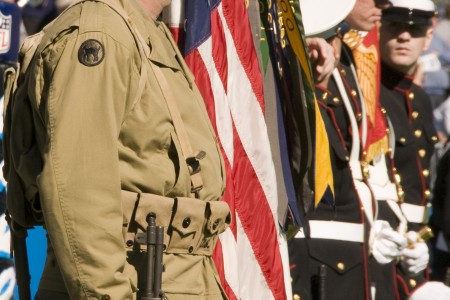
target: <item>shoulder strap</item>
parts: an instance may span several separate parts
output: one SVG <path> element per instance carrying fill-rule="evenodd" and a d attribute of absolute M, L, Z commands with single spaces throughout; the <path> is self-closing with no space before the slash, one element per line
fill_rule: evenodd
<path fill-rule="evenodd" d="M 172 118 L 174 127 L 181 145 L 181 150 L 189 169 L 191 178 L 191 192 L 198 198 L 198 192 L 202 189 L 203 185 L 202 179 L 199 172 L 200 168 L 199 160 L 203 158 L 206 154 L 205 152 L 201 151 L 194 153 L 185 127 L 172 92 L 170 87 L 161 69 L 154 66 L 154 64 L 150 62 L 151 68 L 157 80 L 162 92 Z M 129 28 L 136 41 L 142 61 L 141 64 L 141 74 L 137 93 L 133 104 L 137 103 L 141 97 L 147 80 L 147 64 L 144 62 L 150 57 L 150 50 L 142 36 L 135 27 L 122 7 L 119 6 L 109 1 L 99 1 L 107 5 L 121 16 Z M 89 1 L 87 0 L 83 0 L 80 2 Z"/>
<path fill-rule="evenodd" d="M 177 133 L 183 155 L 189 168 L 191 179 L 191 192 L 198 196 L 198 193 L 203 186 L 202 180 L 199 172 L 200 170 L 199 160 L 205 156 L 205 152 L 201 151 L 194 153 L 192 148 L 183 122 L 170 87 L 161 69 L 156 67 L 151 62 L 151 66 L 162 91 L 165 99 L 172 118 L 176 133 Z"/>
<path fill-rule="evenodd" d="M 360 155 L 361 143 L 357 121 L 355 116 L 349 99 L 339 70 L 335 68 L 332 74 L 337 86 L 349 118 L 352 131 L 352 139 L 349 163 L 352 175 L 358 194 L 369 224 L 373 224 L 376 212 L 376 198 L 373 202 L 372 195 L 366 185 L 361 167 Z M 374 211 L 373 204 L 375 204 L 375 213 Z"/>

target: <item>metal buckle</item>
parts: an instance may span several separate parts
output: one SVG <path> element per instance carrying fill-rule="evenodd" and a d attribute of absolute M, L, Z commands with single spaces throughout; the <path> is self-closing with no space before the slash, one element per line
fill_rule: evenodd
<path fill-rule="evenodd" d="M 199 173 L 201 169 L 200 162 L 201 158 L 202 159 L 206 156 L 206 152 L 199 150 L 195 156 L 191 156 L 186 159 L 186 163 L 187 163 L 190 174 L 191 175 L 193 175 Z"/>

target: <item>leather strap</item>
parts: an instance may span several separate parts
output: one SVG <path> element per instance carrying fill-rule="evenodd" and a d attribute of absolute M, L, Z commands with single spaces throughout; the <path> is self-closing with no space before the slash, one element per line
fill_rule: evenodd
<path fill-rule="evenodd" d="M 359 131 L 356 119 L 353 110 L 339 71 L 336 67 L 332 74 L 341 96 L 349 118 L 353 134 L 352 137 L 352 143 L 349 163 L 357 192 L 361 203 L 364 208 L 365 214 L 367 219 L 370 224 L 373 224 L 374 218 L 372 195 L 368 187 L 364 181 L 361 168 L 360 155 L 360 151 L 361 141 L 359 135 Z M 376 207 L 376 200 L 375 205 Z"/>
<path fill-rule="evenodd" d="M 205 153 L 201 151 L 194 153 L 187 133 L 170 86 L 160 68 L 155 67 L 153 63 L 149 62 L 152 70 L 160 87 L 172 118 L 173 124 L 179 140 L 181 147 L 182 154 L 188 166 L 190 172 L 191 182 L 191 192 L 198 198 L 198 193 L 204 185 L 199 171 L 200 171 L 198 160 L 204 157 Z M 144 62 L 150 58 L 150 50 L 144 39 L 135 27 L 127 14 L 122 8 L 114 3 L 115 2 L 96 0 L 107 5 L 119 15 L 122 17 L 136 41 L 137 46 L 141 57 L 141 66 L 139 83 L 137 92 L 133 102 L 133 106 L 140 100 L 148 78 L 147 69 L 147 64 Z M 73 6 L 89 0 L 82 0 L 78 2 L 71 5 Z"/>
<path fill-rule="evenodd" d="M 198 193 L 203 186 L 203 183 L 198 169 L 196 170 L 189 164 L 188 160 L 192 159 L 195 161 L 202 158 L 202 152 L 194 153 L 190 141 L 180 114 L 178 109 L 171 89 L 161 69 L 156 67 L 152 63 L 150 64 L 159 84 L 162 91 L 165 99 L 172 118 L 173 122 L 181 147 L 182 152 L 187 162 L 190 167 L 191 183 L 191 192 L 197 195 L 198 197 Z"/>

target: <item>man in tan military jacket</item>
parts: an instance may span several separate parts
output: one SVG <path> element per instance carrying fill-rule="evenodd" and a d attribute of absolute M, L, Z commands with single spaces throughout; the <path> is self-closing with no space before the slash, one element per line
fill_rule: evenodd
<path fill-rule="evenodd" d="M 36 176 L 28 176 L 16 162 L 15 169 L 24 182 L 27 198 L 37 210 L 41 209 L 48 236 L 48 256 L 36 299 L 137 299 L 145 278 L 145 254 L 134 235 L 146 229 L 145 217 L 150 212 L 155 212 L 157 224 L 165 225 L 163 289 L 169 299 L 225 299 L 211 256 L 217 236 L 230 222 L 229 207 L 220 199 L 225 187 L 222 157 L 203 103 L 192 77 L 165 25 L 156 20 L 162 9 L 171 0 L 86 0 L 69 8 L 47 28 L 30 67 L 28 89 L 34 121 L 38 157 L 36 164 L 43 164 Z M 22 137 L 20 132 L 12 132 L 11 152 Z M 19 149 L 25 157 L 28 149 Z"/>

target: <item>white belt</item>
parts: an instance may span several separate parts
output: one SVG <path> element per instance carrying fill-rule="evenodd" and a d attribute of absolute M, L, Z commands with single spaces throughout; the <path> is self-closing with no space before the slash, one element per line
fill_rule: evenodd
<path fill-rule="evenodd" d="M 364 243 L 364 225 L 362 224 L 344 222 L 328 221 L 323 221 L 313 220 L 309 221 L 310 233 L 310 238 L 324 239 L 337 240 Z M 295 236 L 295 238 L 305 238 L 304 232 L 301 229 Z"/>
<path fill-rule="evenodd" d="M 408 221 L 412 223 L 421 223 L 425 224 L 428 223 L 428 208 L 425 206 L 409 204 L 410 203 L 402 203 L 401 206 L 403 213 Z"/>
<path fill-rule="evenodd" d="M 357 180 L 353 180 L 355 188 L 356 188 L 360 201 L 363 207 L 365 212 L 366 218 L 370 225 L 372 225 L 374 217 L 373 213 L 372 202 L 372 195 L 371 191 L 365 182 L 364 182 Z"/>
<path fill-rule="evenodd" d="M 383 186 L 372 184 L 369 180 L 369 184 L 376 200 L 391 200 L 397 202 L 398 200 L 397 188 L 394 183 L 390 182 Z"/>
<path fill-rule="evenodd" d="M 336 67 L 333 72 L 333 77 L 338 88 L 349 118 L 352 131 L 353 132 L 349 163 L 355 187 L 368 220 L 371 225 L 373 222 L 372 195 L 367 185 L 363 182 L 363 178 L 360 161 L 360 145 L 361 141 L 359 135 L 359 130 L 356 118 L 340 73 Z M 364 101 L 361 102 L 363 120 L 362 125 L 363 139 L 365 143 L 366 136 Z M 360 91 L 359 96 L 363 97 Z"/>
<path fill-rule="evenodd" d="M 398 200 L 397 188 L 395 184 L 391 182 L 388 176 L 388 171 L 385 158 L 385 155 L 381 155 L 373 159 L 373 165 L 368 166 L 370 177 L 368 178 L 368 182 L 370 186 L 376 200 L 392 200 L 397 202 Z"/>

